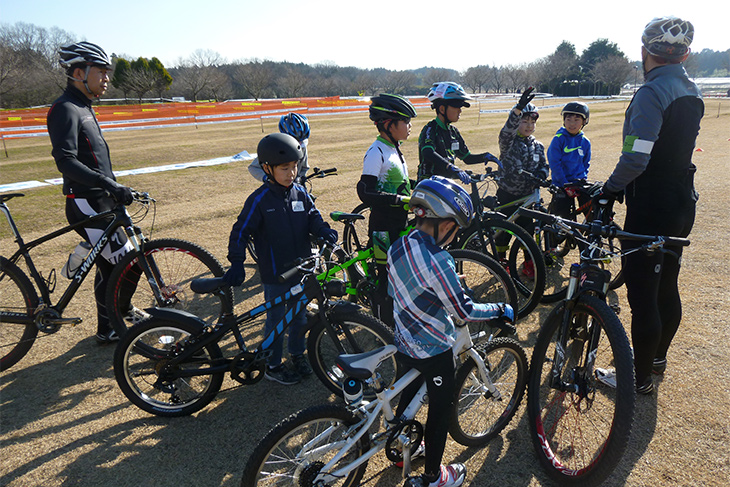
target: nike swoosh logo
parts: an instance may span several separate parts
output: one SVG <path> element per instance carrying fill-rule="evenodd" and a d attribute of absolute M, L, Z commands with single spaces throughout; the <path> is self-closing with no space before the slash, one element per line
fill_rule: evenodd
<path fill-rule="evenodd" d="M 574 151 L 580 149 L 580 147 L 577 147 L 570 149 L 566 147 L 565 146 L 564 151 L 565 153 L 569 153 Z"/>

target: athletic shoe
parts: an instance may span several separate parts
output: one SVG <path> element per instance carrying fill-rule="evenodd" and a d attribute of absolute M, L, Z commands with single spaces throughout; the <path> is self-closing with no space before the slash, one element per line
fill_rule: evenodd
<path fill-rule="evenodd" d="M 125 315 L 124 319 L 132 325 L 135 325 L 144 320 L 151 317 L 151 315 L 143 310 L 132 306 L 128 312 Z"/>
<path fill-rule="evenodd" d="M 658 358 L 654 358 L 653 360 L 652 371 L 655 374 L 660 375 L 664 373 L 666 369 L 667 365 L 667 361 L 666 358 L 662 359 Z"/>
<path fill-rule="evenodd" d="M 272 381 L 285 385 L 293 385 L 299 383 L 301 379 L 300 375 L 295 371 L 291 370 L 282 364 L 274 368 L 268 367 L 265 373 L 265 378 Z"/>
<path fill-rule="evenodd" d="M 464 482 L 466 474 L 466 467 L 460 463 L 456 463 L 448 466 L 441 465 L 439 477 L 435 481 L 431 482 L 425 479 L 423 475 L 411 477 L 407 479 L 404 485 L 406 487 L 458 487 Z"/>
<path fill-rule="evenodd" d="M 413 460 L 419 457 L 421 457 L 425 455 L 425 443 L 422 441 L 419 445 L 415 452 L 411 453 L 411 460 Z M 403 468 L 403 462 L 402 460 L 400 461 L 395 463 L 394 465 L 399 468 Z"/>
<path fill-rule="evenodd" d="M 535 276 L 534 264 L 532 260 L 526 260 L 523 265 L 522 274 L 529 279 L 532 280 L 536 277 Z"/>
<path fill-rule="evenodd" d="M 302 354 L 297 355 L 292 355 L 291 359 L 294 369 L 302 378 L 306 376 L 311 375 L 313 372 L 308 359 Z"/>
<path fill-rule="evenodd" d="M 616 373 L 614 368 L 608 368 L 610 369 L 602 368 L 595 368 L 594 374 L 597 380 L 603 384 L 607 386 L 612 388 L 616 388 Z"/>
<path fill-rule="evenodd" d="M 95 338 L 98 344 L 104 345 L 119 341 L 120 338 L 114 329 L 106 332 L 100 332 L 96 334 Z"/>
<path fill-rule="evenodd" d="M 654 389 L 653 382 L 651 378 L 652 377 L 647 377 L 647 379 L 641 385 L 637 385 L 636 390 L 637 393 L 644 395 L 649 395 L 653 393 Z"/>

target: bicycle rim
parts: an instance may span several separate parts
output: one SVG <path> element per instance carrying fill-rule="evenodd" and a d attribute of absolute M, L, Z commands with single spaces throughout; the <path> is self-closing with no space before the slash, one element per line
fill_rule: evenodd
<path fill-rule="evenodd" d="M 341 451 L 349 435 L 353 432 L 352 428 L 359 420 L 342 406 L 324 405 L 303 410 L 291 416 L 272 429 L 254 449 L 254 453 L 247 463 L 241 483 L 241 487 L 292 486 L 309 486 L 320 485 L 317 477 L 323 475 L 322 467 Z M 366 433 L 334 466 L 334 470 L 343 468 L 367 451 L 370 439 Z M 330 481 L 320 484 L 335 487 L 349 487 L 358 485 L 366 470 L 367 462 L 353 469 L 345 478 Z"/>
<path fill-rule="evenodd" d="M 567 392 L 551 386 L 551 377 L 556 351 L 558 340 L 564 305 L 558 306 L 550 315 L 542 328 L 533 352 L 531 376 L 528 391 L 528 413 L 534 446 L 543 466 L 552 478 L 562 483 L 599 484 L 611 473 L 620 460 L 627 445 L 634 412 L 635 398 L 633 363 L 627 337 L 619 320 L 604 302 L 592 296 L 582 296 L 570 314 L 569 336 L 565 348 L 565 365 L 559 373 L 562 383 L 577 387 L 577 392 Z M 595 368 L 616 369 L 617 388 L 610 387 L 596 380 Z M 591 352 L 588 341 L 593 333 L 600 333 L 597 349 Z M 595 366 L 589 369 L 587 361 L 595 352 Z"/>
<path fill-rule="evenodd" d="M 501 432 L 508 424 L 516 412 L 521 402 L 527 381 L 528 371 L 528 363 L 524 350 L 517 342 L 509 338 L 497 338 L 477 348 L 479 355 L 483 357 L 491 381 L 498 391 L 501 397 L 497 398 L 490 393 L 481 379 L 475 362 L 470 359 L 463 364 L 457 372 L 457 392 L 454 408 L 454 418 L 451 423 L 451 435 L 454 440 L 466 446 L 482 446 Z"/>
<path fill-rule="evenodd" d="M 4 258 L 0 258 L 0 312 L 16 314 L 24 320 L 31 319 L 38 304 L 38 297 L 28 277 L 14 264 Z M 9 316 L 0 320 L 0 371 L 6 370 L 14 365 L 26 355 L 32 346 L 38 333 L 38 329 L 35 323 L 23 324 L 12 322 L 16 321 Z"/>

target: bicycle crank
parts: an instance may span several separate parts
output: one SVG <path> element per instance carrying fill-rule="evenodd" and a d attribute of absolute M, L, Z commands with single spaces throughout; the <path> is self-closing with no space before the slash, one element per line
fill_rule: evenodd
<path fill-rule="evenodd" d="M 266 361 L 253 352 L 245 351 L 238 354 L 233 360 L 230 367 L 231 378 L 244 385 L 249 385 L 254 384 L 262 380 L 264 376 L 266 367 Z"/>

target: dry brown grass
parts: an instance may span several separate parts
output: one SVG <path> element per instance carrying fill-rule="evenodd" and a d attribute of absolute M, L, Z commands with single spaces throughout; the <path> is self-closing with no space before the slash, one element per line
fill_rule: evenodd
<path fill-rule="evenodd" d="M 91 285 L 87 282 L 67 310 L 67 316 L 83 316 L 87 323 L 38 340 L 27 357 L 0 377 L 0 485 L 25 486 L 160 485 L 237 486 L 245 462 L 255 444 L 275 422 L 297 409 L 329 399 L 316 378 L 291 388 L 267 384 L 223 391 L 212 404 L 193 417 L 168 420 L 150 416 L 130 404 L 115 384 L 111 363 L 112 348 L 97 347 L 91 337 L 95 328 Z M 669 355 L 669 367 L 654 396 L 638 398 L 637 414 L 629 451 L 609 484 L 613 485 L 650 486 L 665 485 L 726 485 L 730 475 L 728 414 L 730 371 L 728 312 L 727 237 L 729 233 L 727 184 L 730 107 L 726 101 L 718 119 L 718 100 L 709 100 L 694 160 L 699 167 L 697 183 L 701 198 L 691 247 L 686 251 L 681 282 L 685 313 L 683 324 Z M 221 260 L 225 258 L 228 232 L 245 198 L 256 187 L 242 163 L 130 177 L 121 182 L 152 193 L 159 201 L 155 236 L 179 236 L 204 245 Z M 231 155 L 245 149 L 253 152 L 262 133 L 259 121 L 185 128 L 108 133 L 115 169 L 200 160 Z M 314 182 L 321 212 L 352 209 L 358 202 L 354 189 L 360 173 L 362 156 L 375 135 L 364 114 L 311 118 L 310 165 L 322 167 L 337 166 L 341 175 Z M 466 461 L 471 485 L 535 486 L 547 483 L 531 446 L 524 406 L 502 435 L 482 450 L 465 449 L 450 440 L 444 460 Z M 592 178 L 606 178 L 618 158 L 625 101 L 591 105 L 592 117 L 586 132 L 593 142 Z M 9 203 L 26 239 L 65 225 L 60 187 L 25 190 L 26 197 Z M 57 177 L 47 138 L 7 141 L 10 158 L 0 158 L 0 182 Z M 497 151 L 496 136 L 505 114 L 483 114 L 478 125 L 476 109 L 469 110 L 458 125 L 473 151 Z M 42 269 L 59 268 L 77 240 L 71 235 L 40 249 L 34 255 Z M 369 485 L 385 487 L 399 484 L 398 472 L 375 460 L 368 471 Z M 542 306 L 520 324 L 520 338 L 529 350 L 539 324 L 551 308 Z M 543 111 L 536 135 L 547 144 L 560 123 L 558 109 Z M 432 113 L 422 110 L 404 152 L 414 173 L 417 163 L 417 135 Z M 0 244 L 5 255 L 14 247 L 5 224 L 0 224 Z M 614 297 L 623 305 L 622 320 L 626 324 L 630 316 L 622 290 Z M 246 280 L 245 294 L 257 292 L 256 278 Z M 264 121 L 267 131 L 276 131 L 275 120 Z M 224 388 L 237 384 L 227 379 Z"/>

